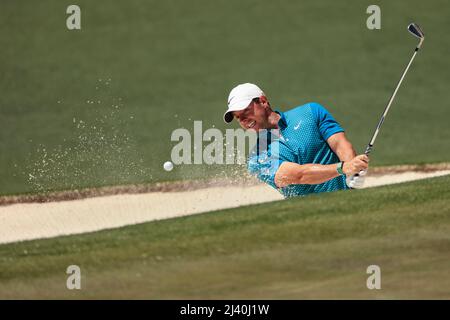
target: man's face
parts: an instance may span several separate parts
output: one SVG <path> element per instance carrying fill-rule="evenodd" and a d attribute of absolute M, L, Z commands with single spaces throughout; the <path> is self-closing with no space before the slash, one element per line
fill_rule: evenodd
<path fill-rule="evenodd" d="M 256 101 L 252 101 L 246 109 L 238 111 L 234 111 L 233 114 L 234 118 L 238 121 L 241 127 L 246 130 L 252 129 L 257 131 L 261 129 L 265 129 L 269 128 L 269 123 L 268 118 L 271 112 L 267 99 L 265 97 L 261 97 Z"/>

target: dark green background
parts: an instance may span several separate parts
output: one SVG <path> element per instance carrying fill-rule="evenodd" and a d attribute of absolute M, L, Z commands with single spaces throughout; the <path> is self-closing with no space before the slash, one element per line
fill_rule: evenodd
<path fill-rule="evenodd" d="M 203 0 L 184 1 L 76 1 L 82 11 L 82 31 L 69 31 L 66 27 L 66 7 L 73 2 L 44 0 L 39 2 L 2 0 L 0 19 L 0 194 L 18 193 L 89 186 L 197 178 L 215 174 L 232 176 L 243 171 L 240 167 L 183 166 L 169 173 L 162 170 L 162 163 L 170 158 L 172 130 L 179 127 L 193 128 L 193 120 L 204 120 L 204 128 L 214 126 L 223 130 L 222 116 L 229 90 L 238 83 L 255 82 L 263 88 L 273 105 L 283 110 L 314 100 L 327 107 L 344 127 L 358 151 L 362 152 L 397 81 L 417 41 L 406 32 L 407 23 L 415 21 L 423 27 L 428 38 L 401 88 L 373 153 L 373 165 L 440 162 L 450 159 L 450 135 L 448 99 L 450 38 L 447 34 L 450 9 L 446 1 L 287 1 L 278 4 L 272 1 Z M 382 30 L 366 29 L 367 8 L 371 3 L 381 6 Z M 84 121 L 85 128 L 76 128 L 80 120 Z"/>

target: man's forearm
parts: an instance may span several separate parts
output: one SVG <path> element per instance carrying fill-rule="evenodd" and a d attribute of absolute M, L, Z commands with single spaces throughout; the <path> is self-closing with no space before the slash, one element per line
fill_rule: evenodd
<path fill-rule="evenodd" d="M 336 149 L 336 153 L 340 160 L 341 161 L 349 161 L 353 159 L 356 155 L 356 153 L 351 143 L 347 141 L 344 141 L 340 143 Z"/>
<path fill-rule="evenodd" d="M 337 156 L 339 157 L 340 161 L 349 161 L 353 159 L 356 155 L 356 153 L 352 145 L 343 132 L 340 132 L 330 137 L 327 141 L 330 147 Z"/>
<path fill-rule="evenodd" d="M 275 177 L 275 182 L 278 187 L 284 187 L 288 185 L 295 184 L 320 184 L 325 182 L 338 176 L 337 168 L 336 164 L 325 165 L 317 164 L 307 164 L 301 165 L 296 163 L 288 162 L 284 162 L 280 167 Z"/>
<path fill-rule="evenodd" d="M 335 164 L 326 165 L 314 164 L 307 164 L 302 166 L 299 173 L 299 184 L 318 184 L 323 183 L 340 175 L 337 171 L 337 165 Z"/>

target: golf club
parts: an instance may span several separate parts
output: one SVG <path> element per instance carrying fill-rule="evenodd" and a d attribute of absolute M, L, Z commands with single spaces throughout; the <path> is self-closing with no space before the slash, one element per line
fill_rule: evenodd
<path fill-rule="evenodd" d="M 385 109 L 370 141 L 366 148 L 365 153 L 367 155 L 369 155 L 372 149 L 376 139 L 379 133 L 379 131 L 383 123 L 393 101 L 402 82 L 409 68 L 413 61 L 425 38 L 423 32 L 417 24 L 412 23 L 408 25 L 408 31 L 416 37 L 419 38 L 419 43 L 416 47 L 412 56 L 409 61 L 409 62 L 404 70 L 400 79 L 392 95 L 389 100 Z"/>
<path fill-rule="evenodd" d="M 371 152 L 378 134 L 392 103 L 403 80 L 418 51 L 422 45 L 423 41 L 424 41 L 425 37 L 423 32 L 418 25 L 414 23 L 410 23 L 407 28 L 410 33 L 419 39 L 419 42 L 414 51 L 414 52 L 402 74 L 402 75 L 393 93 L 390 98 L 372 137 L 370 141 L 365 150 L 365 155 L 369 155 Z M 366 172 L 362 171 L 358 174 L 353 175 L 355 176 L 350 177 L 350 181 L 348 183 L 351 188 L 354 183 L 353 178 L 360 176 L 365 175 Z"/>

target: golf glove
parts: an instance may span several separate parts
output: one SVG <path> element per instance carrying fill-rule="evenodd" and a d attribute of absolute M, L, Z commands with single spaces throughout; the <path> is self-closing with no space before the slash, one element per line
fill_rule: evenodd
<path fill-rule="evenodd" d="M 359 189 L 363 187 L 365 179 L 366 173 L 367 175 L 367 170 L 363 170 L 358 173 L 360 174 L 350 176 L 346 178 L 346 182 L 347 186 L 353 189 Z"/>

